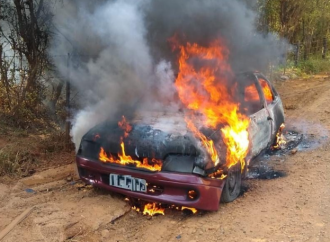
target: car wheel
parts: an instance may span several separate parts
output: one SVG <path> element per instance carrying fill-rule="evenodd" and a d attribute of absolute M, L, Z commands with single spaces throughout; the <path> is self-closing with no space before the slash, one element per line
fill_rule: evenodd
<path fill-rule="evenodd" d="M 221 202 L 226 203 L 228 203 L 234 201 L 239 195 L 241 191 L 242 174 L 241 173 L 241 164 L 239 161 L 237 164 L 229 169 L 228 172 L 227 178 L 226 178 L 224 187 L 222 191 L 221 200 Z"/>

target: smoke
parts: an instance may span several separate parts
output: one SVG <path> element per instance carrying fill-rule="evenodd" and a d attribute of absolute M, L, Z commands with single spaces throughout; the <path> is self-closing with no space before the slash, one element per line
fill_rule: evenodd
<path fill-rule="evenodd" d="M 73 121 L 72 136 L 77 148 L 82 136 L 91 128 L 106 119 L 118 120 L 120 115 L 130 116 L 137 110 L 145 111 L 150 109 L 163 110 L 178 110 L 178 106 L 174 84 L 175 74 L 177 70 L 176 53 L 173 53 L 168 43 L 168 39 L 177 33 L 182 41 L 207 45 L 215 39 L 220 38 L 227 44 L 230 51 L 229 61 L 234 71 L 239 72 L 252 69 L 265 70 L 270 62 L 282 58 L 284 42 L 272 34 L 263 35 L 255 30 L 256 14 L 243 1 L 211 0 L 202 1 L 194 0 L 187 1 L 183 0 L 139 0 L 133 1 L 125 0 L 103 1 L 74 0 L 59 6 L 54 12 L 54 24 L 58 33 L 52 44 L 50 55 L 71 53 L 70 80 L 74 87 L 79 93 L 81 109 L 75 114 Z M 60 73 L 64 76 L 68 75 L 67 62 L 55 57 L 54 62 Z"/>
<path fill-rule="evenodd" d="M 239 72 L 250 70 L 266 70 L 270 61 L 276 62 L 284 55 L 285 40 L 279 40 L 277 36 L 271 33 L 268 34 L 256 32 L 256 26 L 257 14 L 241 0 L 234 0 L 230 1 L 222 0 L 209 0 L 205 1 L 193 0 L 188 1 L 180 0 L 169 0 L 165 1 L 159 0 L 153 0 L 147 9 L 148 39 L 152 45 L 154 54 L 159 58 L 166 56 L 170 57 L 171 53 L 169 49 L 167 39 L 175 33 L 182 37 L 184 41 L 195 42 L 203 45 L 207 45 L 215 39 L 220 38 L 224 40 L 230 51 L 230 63 L 234 71 Z"/>
<path fill-rule="evenodd" d="M 56 40 L 50 54 L 61 53 L 73 53 L 71 63 L 78 63 L 70 67 L 70 80 L 75 88 L 79 91 L 80 100 L 83 107 L 75 116 L 73 120 L 72 136 L 75 144 L 79 144 L 82 136 L 92 127 L 110 117 L 117 118 L 119 109 L 124 114 L 128 114 L 138 105 L 143 94 L 150 89 L 152 75 L 152 59 L 145 39 L 146 31 L 142 15 L 139 9 L 139 1 L 130 2 L 126 1 L 104 2 L 99 1 L 92 6 L 86 1 L 77 1 L 72 4 L 66 4 L 56 15 L 55 25 L 62 34 Z M 59 60 L 56 64 L 59 69 L 65 76 L 68 70 L 65 62 Z"/>

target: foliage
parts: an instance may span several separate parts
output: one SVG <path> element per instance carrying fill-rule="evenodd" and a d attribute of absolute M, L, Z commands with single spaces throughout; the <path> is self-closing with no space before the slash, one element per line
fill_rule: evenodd
<path fill-rule="evenodd" d="M 328 59 L 310 58 L 309 60 L 303 61 L 299 63 L 298 68 L 302 70 L 302 72 L 306 73 L 307 74 L 315 74 L 319 73 L 330 72 L 330 60 Z"/>
<path fill-rule="evenodd" d="M 52 14 L 50 10 L 50 5 L 52 1 L 36 0 L 0 0 L 0 36 L 0 111 L 8 120 L 21 127 L 27 127 L 33 125 L 36 120 L 48 118 L 47 107 L 45 104 L 47 90 L 50 86 L 50 75 L 52 67 L 47 53 L 51 36 Z M 54 102 L 58 101 L 58 96 Z"/>

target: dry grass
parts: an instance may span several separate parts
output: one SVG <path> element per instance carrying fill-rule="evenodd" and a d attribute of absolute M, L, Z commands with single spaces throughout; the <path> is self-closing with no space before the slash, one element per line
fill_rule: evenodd
<path fill-rule="evenodd" d="M 18 170 L 19 165 L 18 164 L 17 159 L 11 159 L 14 157 L 10 157 L 10 156 L 7 152 L 2 149 L 0 151 L 0 175 L 11 174 Z"/>
<path fill-rule="evenodd" d="M 15 176 L 23 177 L 31 175 L 38 169 L 55 166 L 61 164 L 61 162 L 66 162 L 71 159 L 73 145 L 66 142 L 64 133 L 56 130 L 48 133 L 45 132 L 24 130 L 6 126 L 0 124 L 0 176 Z"/>
<path fill-rule="evenodd" d="M 20 145 L 14 144 L 10 144 L 0 149 L 0 175 L 11 175 L 23 177 L 21 176 L 27 176 L 34 173 L 35 169 L 33 168 L 38 162 L 37 157 L 33 153 L 28 150 L 28 147 L 23 147 Z"/>

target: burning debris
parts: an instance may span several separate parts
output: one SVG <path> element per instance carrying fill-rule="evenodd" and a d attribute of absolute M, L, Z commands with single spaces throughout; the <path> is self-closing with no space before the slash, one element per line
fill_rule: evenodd
<path fill-rule="evenodd" d="M 143 209 L 140 209 L 140 206 L 132 206 L 132 209 L 138 212 L 142 212 L 143 215 L 147 215 L 153 217 L 151 216 L 160 215 L 165 215 L 165 209 L 164 207 L 163 209 L 161 204 L 153 203 L 148 203 L 143 206 Z"/>
<path fill-rule="evenodd" d="M 284 122 L 280 127 L 276 135 L 276 138 L 275 143 L 272 147 L 272 149 L 284 149 L 287 142 L 286 143 L 286 139 L 284 135 L 283 136 L 283 131 L 285 127 Z"/>
<path fill-rule="evenodd" d="M 147 204 L 146 204 L 143 211 L 143 215 L 147 215 L 152 216 L 159 214 L 161 215 L 165 215 L 164 212 L 165 209 L 164 209 L 159 206 L 162 206 L 155 203 L 149 203 Z"/>
<path fill-rule="evenodd" d="M 152 216 L 161 215 L 165 215 L 165 210 L 173 210 L 184 211 L 188 211 L 192 214 L 196 214 L 198 211 L 197 209 L 184 206 L 180 206 L 172 205 L 168 206 L 160 203 L 152 203 L 134 202 L 127 198 L 127 199 L 124 200 L 128 201 L 131 205 L 132 203 L 131 208 L 137 212 L 152 217 Z"/>
<path fill-rule="evenodd" d="M 187 210 L 193 212 L 191 213 L 195 214 L 199 211 L 198 210 L 194 208 L 186 207 L 182 206 L 184 207 L 181 207 L 182 212 L 183 211 Z"/>

